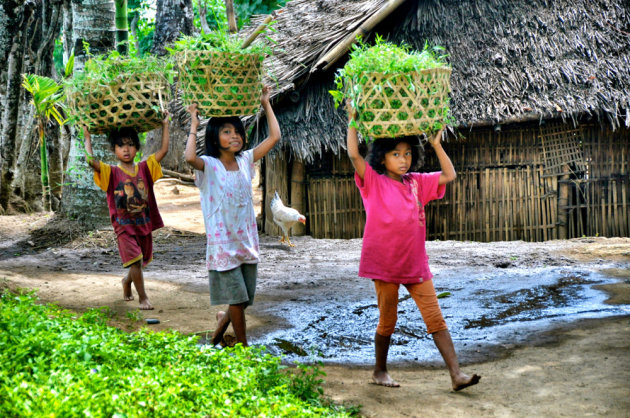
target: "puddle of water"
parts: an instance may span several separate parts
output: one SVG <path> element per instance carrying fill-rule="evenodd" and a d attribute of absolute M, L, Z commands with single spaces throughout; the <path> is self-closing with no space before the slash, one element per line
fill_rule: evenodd
<path fill-rule="evenodd" d="M 614 283 L 618 280 L 579 268 L 540 268 L 481 271 L 477 269 L 452 269 L 435 272 L 434 281 L 437 293 L 450 292 L 451 296 L 440 299 L 440 305 L 460 358 L 467 350 L 476 351 L 486 346 L 521 343 L 534 333 L 545 331 L 557 325 L 583 319 L 628 314 L 630 305 L 605 305 L 607 295 L 602 291 L 594 289 L 592 285 Z M 274 354 L 283 356 L 287 362 L 313 360 L 328 363 L 373 364 L 373 338 L 378 319 L 378 311 L 373 294 L 358 289 L 356 294 L 343 294 L 333 300 L 324 300 L 306 304 L 298 301 L 273 302 L 273 306 L 258 306 L 259 310 L 279 315 L 289 324 L 289 328 L 252 339 L 252 343 L 264 345 Z M 388 358 L 390 362 L 418 361 L 432 363 L 442 361 L 425 327 L 416 305 L 405 290 L 401 288 L 397 327 L 392 339 Z"/>

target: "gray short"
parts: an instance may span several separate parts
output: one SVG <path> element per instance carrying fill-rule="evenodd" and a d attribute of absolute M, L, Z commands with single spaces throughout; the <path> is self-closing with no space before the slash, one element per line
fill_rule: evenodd
<path fill-rule="evenodd" d="M 245 303 L 249 306 L 253 304 L 257 278 L 257 264 L 243 264 L 235 269 L 224 271 L 209 270 L 210 297 L 211 305 L 233 305 Z"/>

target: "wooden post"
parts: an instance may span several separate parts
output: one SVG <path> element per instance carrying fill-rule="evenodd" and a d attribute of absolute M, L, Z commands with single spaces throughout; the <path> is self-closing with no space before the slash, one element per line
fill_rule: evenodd
<path fill-rule="evenodd" d="M 561 177 L 562 182 L 558 182 L 558 239 L 568 239 L 568 214 L 569 184 L 568 182 L 569 178 L 569 168 L 567 164 L 563 164 L 563 174 Z"/>
<path fill-rule="evenodd" d="M 290 206 L 305 216 L 306 213 L 305 190 L 306 188 L 304 183 L 305 173 L 305 164 L 300 160 L 295 160 L 292 165 L 291 176 L 290 195 L 291 193 Z M 292 234 L 298 236 L 305 235 L 306 231 L 305 225 L 298 223 L 292 227 Z"/>
<path fill-rule="evenodd" d="M 226 12 L 228 21 L 229 31 L 231 33 L 236 33 L 238 30 L 235 14 L 234 9 L 234 5 L 233 0 L 225 0 L 226 8 Z"/>

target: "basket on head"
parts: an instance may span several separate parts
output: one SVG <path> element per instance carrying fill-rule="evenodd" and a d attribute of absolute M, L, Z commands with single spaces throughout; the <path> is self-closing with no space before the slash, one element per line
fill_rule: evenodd
<path fill-rule="evenodd" d="M 145 73 L 128 76 L 121 76 L 114 83 L 107 85 L 100 84 L 95 81 L 86 83 L 83 87 L 85 91 L 71 90 L 68 94 L 70 114 L 82 124 L 86 125 L 91 133 L 96 134 L 105 133 L 114 129 L 126 127 L 134 128 L 139 133 L 149 131 L 161 126 L 165 110 L 170 99 L 170 89 L 169 84 L 165 77 L 156 73 Z"/>
<path fill-rule="evenodd" d="M 205 117 L 222 116 L 234 116 L 251 115 L 258 112 L 260 105 L 260 96 L 262 88 L 262 63 L 264 56 L 260 54 L 226 52 L 216 51 L 196 51 L 186 50 L 177 55 L 180 87 L 182 91 L 182 102 L 187 106 L 196 102 L 200 114 Z"/>
<path fill-rule="evenodd" d="M 410 136 L 423 134 L 431 131 L 435 122 L 443 122 L 448 114 L 448 95 L 450 91 L 450 68 L 443 67 L 423 70 L 416 72 L 393 74 L 371 73 L 362 73 L 349 88 L 358 93 L 357 106 L 359 113 L 359 129 L 363 136 L 377 138 Z"/>

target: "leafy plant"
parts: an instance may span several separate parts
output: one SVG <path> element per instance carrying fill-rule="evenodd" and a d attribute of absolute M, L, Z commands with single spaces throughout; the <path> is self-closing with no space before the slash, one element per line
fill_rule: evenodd
<path fill-rule="evenodd" d="M 411 115 L 403 111 L 397 112 L 395 110 L 411 105 L 407 97 L 397 95 L 399 90 L 388 81 L 384 85 L 380 85 L 374 90 L 379 94 L 385 94 L 386 100 L 381 97 L 371 100 L 366 86 L 374 80 L 373 74 L 393 76 L 396 82 L 406 84 L 407 91 L 414 92 L 423 87 L 415 82 L 414 73 L 419 73 L 425 70 L 437 68 L 450 68 L 446 61 L 445 49 L 440 46 L 431 47 L 426 42 L 422 51 L 414 51 L 406 44 L 398 45 L 385 41 L 380 35 L 376 35 L 375 43 L 372 47 L 364 43 L 360 37 L 352 47 L 348 61 L 344 67 L 338 70 L 335 76 L 335 89 L 328 92 L 333 96 L 336 107 L 348 99 L 358 114 L 358 121 L 353 121 L 351 126 L 357 127 L 365 137 L 375 134 L 384 134 L 380 131 L 370 131 L 361 122 L 386 121 L 396 118 L 401 124 L 412 118 L 420 119 L 423 115 L 420 110 Z M 433 119 L 439 117 L 442 121 L 421 126 L 422 130 L 428 133 L 441 129 L 444 125 L 452 121 L 449 111 L 448 99 L 443 103 L 440 99 L 431 97 L 438 91 L 432 88 L 422 91 L 427 95 L 423 100 L 422 106 L 440 106 L 439 114 L 433 109 L 431 114 L 425 115 Z M 388 109 L 387 105 L 391 107 L 392 113 L 382 113 L 379 120 L 375 115 L 374 109 Z M 391 125 L 388 133 L 395 137 L 398 132 L 397 125 Z M 421 83 L 431 81 L 431 76 L 420 76 Z M 361 100 L 363 95 L 367 95 L 367 100 Z"/>
<path fill-rule="evenodd" d="M 162 75 L 169 83 L 173 83 L 175 73 L 172 61 L 148 55 L 142 57 L 132 56 L 123 56 L 117 51 L 112 51 L 108 54 L 96 56 L 91 56 L 86 62 L 83 71 L 75 73 L 73 77 L 66 82 L 67 86 L 72 90 L 85 93 L 90 93 L 85 89 L 94 85 L 107 86 L 114 84 L 119 80 L 123 78 L 141 75 L 149 73 Z"/>
<path fill-rule="evenodd" d="M 254 54 L 260 55 L 261 62 L 264 56 L 272 53 L 271 48 L 263 43 L 255 42 L 245 48 L 241 48 L 243 40 L 236 35 L 230 35 L 226 28 L 220 27 L 218 29 L 209 33 L 201 33 L 196 36 L 183 36 L 173 44 L 173 48 L 165 48 L 172 54 L 176 54 L 181 51 L 212 51 L 233 53 Z"/>
<path fill-rule="evenodd" d="M 232 349 L 217 350 L 200 347 L 196 337 L 185 336 L 175 332 L 152 332 L 146 329 L 131 334 L 106 325 L 112 313 L 107 309 L 94 309 L 80 316 L 52 305 L 40 305 L 33 293 L 18 294 L 0 291 L 0 416 L 191 416 L 195 417 L 218 416 L 347 416 L 358 411 L 327 403 L 321 396 L 321 371 L 315 366 L 288 369 L 262 348 L 245 348 L 239 345 Z"/>
<path fill-rule="evenodd" d="M 50 121 L 51 117 L 55 119 L 60 126 L 64 124 L 65 120 L 60 111 L 64 106 L 63 102 L 65 98 L 62 86 L 50 78 L 33 74 L 22 74 L 23 78 L 23 88 L 33 96 L 30 102 L 34 107 L 36 114 L 39 137 L 41 176 L 41 181 L 43 192 L 44 209 L 51 210 L 50 186 L 48 172 L 48 162 L 46 146 L 45 130 L 46 126 Z"/>

